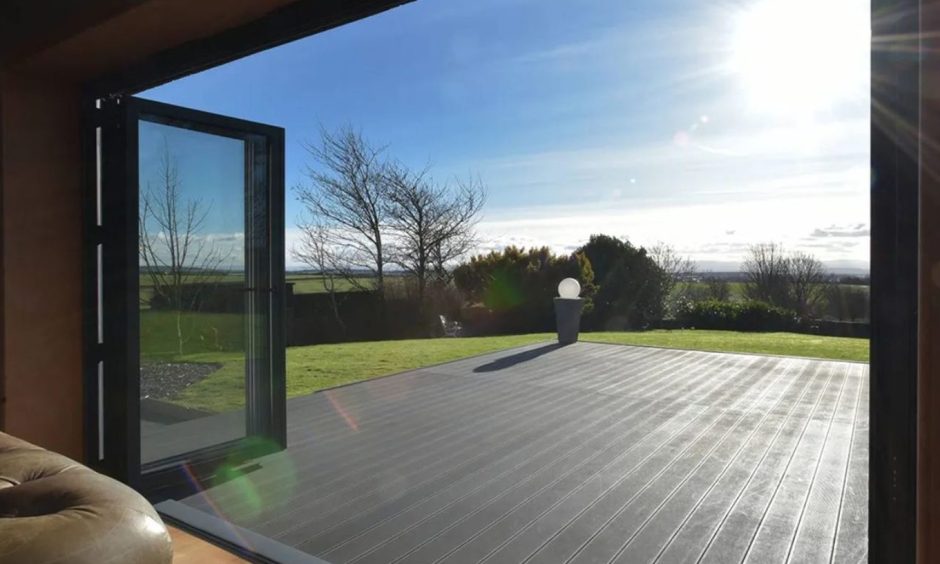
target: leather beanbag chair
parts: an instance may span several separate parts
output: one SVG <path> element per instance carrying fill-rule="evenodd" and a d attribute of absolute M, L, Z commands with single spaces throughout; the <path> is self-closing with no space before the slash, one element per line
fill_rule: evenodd
<path fill-rule="evenodd" d="M 46 564 L 51 563 L 90 563 L 162 564 L 172 562 L 172 544 L 165 526 L 153 507 L 139 493 L 70 459 L 0 432 L 0 563 Z"/>

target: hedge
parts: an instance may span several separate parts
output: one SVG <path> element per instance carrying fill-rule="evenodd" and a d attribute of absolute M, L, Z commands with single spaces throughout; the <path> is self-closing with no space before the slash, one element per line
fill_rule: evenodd
<path fill-rule="evenodd" d="M 713 300 L 706 300 L 681 306 L 676 316 L 680 325 L 685 328 L 711 329 L 745 331 L 788 331 L 796 329 L 800 323 L 796 312 L 758 301 L 732 302 Z"/>

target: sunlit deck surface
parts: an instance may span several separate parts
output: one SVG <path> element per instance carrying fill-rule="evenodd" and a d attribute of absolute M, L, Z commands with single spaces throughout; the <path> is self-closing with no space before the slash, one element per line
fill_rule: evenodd
<path fill-rule="evenodd" d="M 207 512 L 219 512 L 236 523 L 331 562 L 539 562 L 556 564 L 566 562 L 864 562 L 867 542 L 868 364 L 581 343 L 569 346 L 539 345 L 510 350 L 352 385 L 288 401 L 289 450 L 263 459 L 245 478 L 219 485 L 184 502 Z"/>

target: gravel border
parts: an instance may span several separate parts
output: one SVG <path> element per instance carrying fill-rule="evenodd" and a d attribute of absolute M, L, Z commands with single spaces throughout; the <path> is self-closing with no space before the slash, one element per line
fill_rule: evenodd
<path fill-rule="evenodd" d="M 224 366 L 218 363 L 162 362 L 142 364 L 140 368 L 140 397 L 155 399 L 172 399 L 180 395 L 185 389 L 206 378 Z"/>

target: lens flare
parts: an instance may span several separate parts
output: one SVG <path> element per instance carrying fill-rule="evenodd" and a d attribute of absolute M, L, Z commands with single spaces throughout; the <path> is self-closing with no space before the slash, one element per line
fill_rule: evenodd
<path fill-rule="evenodd" d="M 279 450 L 279 445 L 267 439 L 252 438 L 246 440 L 244 448 L 238 450 L 217 467 L 209 484 L 209 488 L 205 488 L 187 467 L 186 471 L 200 495 L 215 515 L 226 521 L 241 522 L 254 519 L 280 510 L 288 504 L 293 497 L 297 485 L 295 465 L 288 451 Z M 266 488 L 263 484 L 278 483 L 277 488 Z"/>
<path fill-rule="evenodd" d="M 335 396 L 331 390 L 323 392 L 326 397 L 335 411 L 343 418 L 346 423 L 353 431 L 358 432 L 359 428 L 358 423 L 354 416 L 350 413 L 348 411 Z"/>
<path fill-rule="evenodd" d="M 212 514 L 228 525 L 233 536 L 238 539 L 239 545 L 252 551 L 253 545 L 241 535 L 238 528 L 234 527 L 226 515 L 216 504 L 212 496 L 208 494 L 200 481 L 189 464 L 184 462 L 180 467 L 193 489 L 203 500 L 210 509 Z"/>
<path fill-rule="evenodd" d="M 495 310 L 507 310 L 521 303 L 522 301 L 522 294 L 518 278 L 510 273 L 503 271 L 497 271 L 490 282 L 485 291 L 484 302 L 486 306 Z"/>

